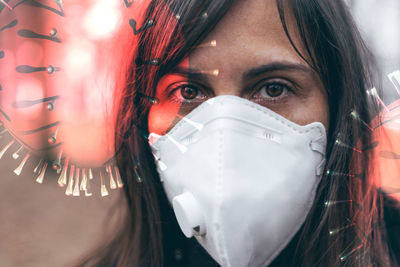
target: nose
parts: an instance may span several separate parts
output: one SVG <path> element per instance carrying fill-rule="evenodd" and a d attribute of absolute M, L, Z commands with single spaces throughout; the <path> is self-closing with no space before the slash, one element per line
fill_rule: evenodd
<path fill-rule="evenodd" d="M 220 75 L 214 80 L 212 81 L 211 85 L 215 95 L 216 96 L 226 95 L 241 96 L 242 89 L 240 85 L 240 80 L 237 79 L 237 77 L 233 77 L 234 74 L 226 73 L 223 72 L 225 71 L 220 71 Z"/>

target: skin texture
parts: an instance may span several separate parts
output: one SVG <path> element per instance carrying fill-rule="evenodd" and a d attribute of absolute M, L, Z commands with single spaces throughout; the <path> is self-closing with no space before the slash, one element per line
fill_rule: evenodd
<path fill-rule="evenodd" d="M 305 125 L 316 121 L 322 122 L 326 129 L 329 124 L 329 112 L 326 92 L 318 76 L 296 52 L 289 42 L 281 23 L 275 1 L 271 0 L 247 0 L 237 2 L 206 39 L 204 44 L 215 41 L 217 46 L 203 46 L 199 47 L 171 73 L 164 76 L 158 84 L 156 95 L 160 100 L 160 104 L 151 108 L 149 116 L 149 131 L 159 134 L 163 134 L 173 127 L 176 122 L 204 101 L 214 96 L 227 95 L 234 95 L 248 99 L 266 107 L 294 122 L 301 125 Z M 301 53 L 305 55 L 300 40 L 293 29 L 294 20 L 288 17 L 288 24 L 291 36 Z"/>

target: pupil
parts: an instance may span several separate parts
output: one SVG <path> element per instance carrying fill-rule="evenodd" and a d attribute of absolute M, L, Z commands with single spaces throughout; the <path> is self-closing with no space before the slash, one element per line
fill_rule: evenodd
<path fill-rule="evenodd" d="M 266 91 L 267 91 L 267 94 L 271 97 L 276 97 L 280 96 L 283 92 L 283 90 L 281 86 L 277 85 L 272 85 L 268 87 Z"/>
<path fill-rule="evenodd" d="M 195 88 L 187 87 L 185 87 L 181 89 L 181 93 L 183 98 L 188 99 L 193 99 L 197 96 L 198 92 L 199 91 Z"/>

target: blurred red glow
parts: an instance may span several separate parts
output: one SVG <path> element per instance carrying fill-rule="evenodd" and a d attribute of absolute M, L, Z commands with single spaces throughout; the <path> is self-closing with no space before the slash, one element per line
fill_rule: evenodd
<path fill-rule="evenodd" d="M 3 10 L 0 19 L 0 25 L 6 24 L 13 20 L 18 19 L 17 25 L 1 32 L 0 45 L 5 57 L 0 60 L 1 108 L 12 118 L 10 123 L 1 116 L 0 118 L 15 135 L 31 147 L 40 149 L 44 146 L 48 146 L 47 139 L 56 129 L 55 127 L 28 135 L 21 135 L 20 131 L 27 131 L 60 121 L 56 143 L 62 142 L 63 157 L 68 156 L 73 164 L 98 167 L 114 155 L 114 99 L 118 94 L 119 87 L 124 85 L 124 72 L 128 63 L 134 59 L 129 57 L 134 49 L 136 41 L 128 22 L 132 17 L 141 22 L 143 13 L 149 1 L 135 2 L 130 8 L 126 7 L 123 1 L 94 0 L 71 0 L 63 1 L 64 17 L 42 8 L 21 4 L 12 11 Z M 53 110 L 48 110 L 45 102 L 26 108 L 16 108 L 12 104 L 18 101 L 36 100 L 54 96 L 58 96 Z M 60 70 L 50 74 L 46 71 L 39 71 L 31 73 L 18 73 L 15 68 L 19 65 L 28 65 L 34 67 L 43 67 L 54 66 Z M 28 30 L 46 36 L 56 33 L 61 43 L 39 38 L 26 38 L 17 34 L 20 29 Z M 45 1 L 41 4 L 60 10 L 54 1 Z M 58 149 L 50 153 L 56 156 Z"/>
<path fill-rule="evenodd" d="M 373 141 L 378 141 L 379 143 L 377 147 L 373 151 L 373 160 L 371 168 L 372 174 L 378 186 L 382 186 L 383 188 L 398 189 L 396 193 L 390 195 L 400 200 L 400 181 L 399 177 L 400 169 L 400 138 L 399 140 L 400 132 L 400 99 L 388 106 L 390 112 L 382 111 L 381 117 L 382 123 L 374 132 Z M 378 117 L 371 125 L 377 125 L 379 122 Z"/>

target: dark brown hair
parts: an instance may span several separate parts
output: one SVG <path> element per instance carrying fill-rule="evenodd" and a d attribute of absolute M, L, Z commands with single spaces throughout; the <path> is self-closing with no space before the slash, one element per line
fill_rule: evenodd
<path fill-rule="evenodd" d="M 376 113 L 373 106 L 369 103 L 366 92 L 372 85 L 372 56 L 364 43 L 344 1 L 340 0 L 276 0 L 282 24 L 290 40 L 287 22 L 288 14 L 294 15 L 299 36 L 306 51 L 305 56 L 296 50 L 320 76 L 328 96 L 330 116 L 326 170 L 318 189 L 315 203 L 302 229 L 293 262 L 297 266 L 368 266 L 372 264 L 387 266 L 392 264 L 385 239 L 385 228 L 377 226 L 382 218 L 382 201 L 368 172 L 370 167 L 369 147 L 371 143 L 371 133 L 360 121 L 369 122 Z M 207 36 L 235 2 L 231 0 L 152 0 L 147 9 L 144 21 L 154 20 L 156 24 L 139 35 L 139 44 L 133 55 L 126 77 L 126 84 L 118 100 L 119 111 L 116 126 L 116 147 L 118 151 L 117 160 L 125 185 L 125 194 L 129 209 L 124 225 L 110 243 L 81 265 L 86 266 L 163 266 L 163 252 L 168 244 L 163 244 L 162 225 L 166 200 L 147 139 L 147 117 L 158 81 L 185 58 Z M 349 115 L 355 110 L 359 116 L 356 120 Z M 336 234 L 329 234 L 333 229 L 345 228 Z M 357 147 L 363 153 L 357 153 L 348 147 Z M 334 205 L 338 200 L 347 203 Z"/>

